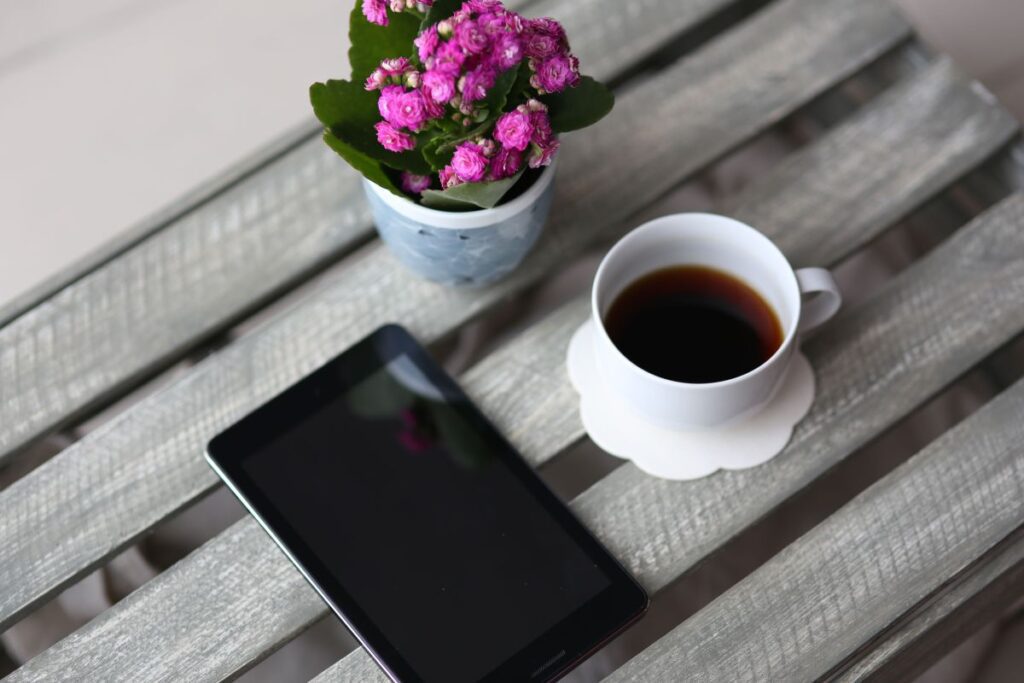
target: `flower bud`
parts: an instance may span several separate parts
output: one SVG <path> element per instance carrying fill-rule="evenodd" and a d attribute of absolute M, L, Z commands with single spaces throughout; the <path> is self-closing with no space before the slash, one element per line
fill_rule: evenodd
<path fill-rule="evenodd" d="M 378 68 L 373 71 L 366 79 L 364 87 L 367 91 L 377 90 L 381 88 L 387 80 L 387 76 L 382 69 Z"/>
<path fill-rule="evenodd" d="M 497 147 L 495 141 L 491 139 L 481 139 L 478 143 L 485 157 L 491 157 L 497 151 Z"/>
<path fill-rule="evenodd" d="M 537 74 L 532 74 L 529 80 L 530 85 L 541 94 L 547 94 L 546 90 L 543 89 L 541 82 Z"/>
<path fill-rule="evenodd" d="M 420 73 L 414 69 L 404 72 L 403 83 L 406 87 L 414 89 L 419 87 L 420 83 Z"/>
<path fill-rule="evenodd" d="M 451 22 L 447 19 L 439 22 L 436 25 L 438 33 L 440 36 L 446 39 L 451 37 L 453 33 L 453 27 Z"/>

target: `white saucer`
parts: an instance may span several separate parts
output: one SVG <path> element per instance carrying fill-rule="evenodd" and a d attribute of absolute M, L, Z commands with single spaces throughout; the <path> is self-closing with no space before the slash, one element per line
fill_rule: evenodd
<path fill-rule="evenodd" d="M 674 431 L 651 423 L 632 411 L 620 398 L 608 391 L 594 361 L 593 322 L 588 320 L 574 334 L 568 348 L 567 363 L 570 380 L 580 396 L 580 414 L 587 433 L 598 446 L 612 455 L 631 460 L 646 473 L 666 479 L 685 480 L 701 478 L 721 469 L 743 469 L 763 464 L 781 451 L 789 441 L 793 428 L 809 410 L 815 393 L 814 375 L 806 357 L 797 349 L 787 374 L 770 402 L 756 414 L 721 427 L 696 431 Z"/>

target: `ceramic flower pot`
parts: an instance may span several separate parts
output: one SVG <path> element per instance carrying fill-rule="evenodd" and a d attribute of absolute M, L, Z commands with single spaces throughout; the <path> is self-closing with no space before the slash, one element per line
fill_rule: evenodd
<path fill-rule="evenodd" d="M 496 281 L 512 272 L 534 245 L 547 218 L 553 194 L 554 163 L 551 163 L 522 195 L 495 208 L 461 212 L 453 212 L 431 209 L 396 195 L 364 179 L 364 189 L 380 236 L 401 262 L 419 275 L 431 280 L 448 285 L 481 285 Z"/>

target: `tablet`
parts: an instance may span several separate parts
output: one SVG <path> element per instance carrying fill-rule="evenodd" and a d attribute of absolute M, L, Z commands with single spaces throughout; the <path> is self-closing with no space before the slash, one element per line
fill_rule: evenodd
<path fill-rule="evenodd" d="M 642 588 L 556 497 L 500 433 L 404 329 L 391 325 L 381 328 L 214 438 L 207 447 L 208 462 L 392 680 L 455 683 L 466 681 L 548 681 L 559 677 L 641 615 L 649 602 Z"/>

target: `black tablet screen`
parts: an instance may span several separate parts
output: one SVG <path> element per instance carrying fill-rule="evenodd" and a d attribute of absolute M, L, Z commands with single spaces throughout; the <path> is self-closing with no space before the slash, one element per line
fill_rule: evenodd
<path fill-rule="evenodd" d="M 397 355 L 347 387 L 241 461 L 245 475 L 356 603 L 419 676 L 429 680 L 456 682 L 478 680 L 610 585 L 609 577 L 546 509 L 509 461 L 508 446 L 463 400 L 432 379 L 407 355 Z"/>

